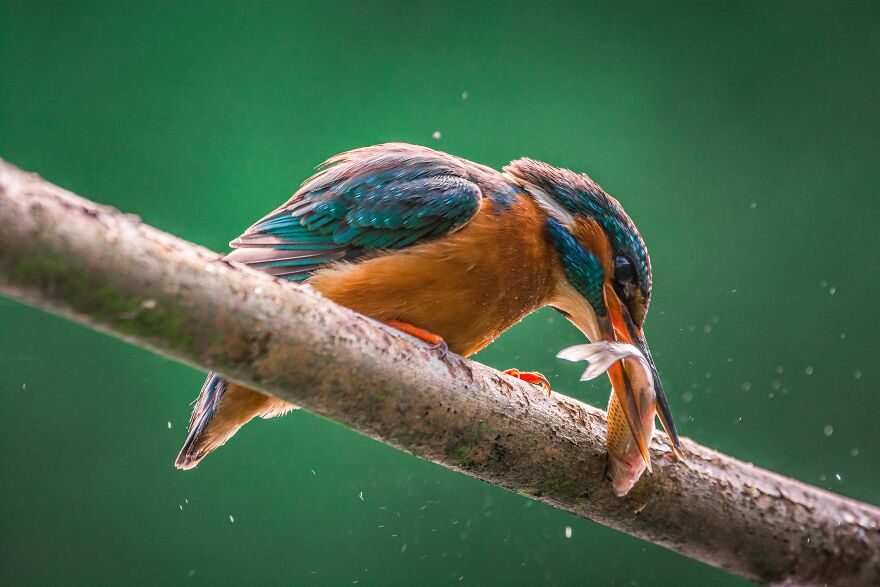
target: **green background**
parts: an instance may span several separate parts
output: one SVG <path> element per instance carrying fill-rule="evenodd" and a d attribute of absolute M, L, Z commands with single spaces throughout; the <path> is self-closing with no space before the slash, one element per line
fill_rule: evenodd
<path fill-rule="evenodd" d="M 830 2 L 604 3 L 477 6 L 473 3 L 355 2 L 46 3 L 3 0 L 0 4 L 0 156 L 87 197 L 142 216 L 148 223 L 220 251 L 250 223 L 283 201 L 321 160 L 343 150 L 392 140 L 424 144 L 497 167 L 524 155 L 589 173 L 624 204 L 648 243 L 654 267 L 654 301 L 646 329 L 682 434 L 748 461 L 870 503 L 880 503 L 877 271 L 880 110 L 880 21 L 872 5 Z M 305 413 L 254 423 L 191 473 L 171 467 L 204 374 L 51 316 L 0 298 L 0 582 L 7 584 L 452 584 L 739 585 L 742 580 L 683 557 L 407 455 Z M 557 314 L 541 310 L 477 356 L 491 366 L 542 370 L 561 392 L 604 406 L 609 385 L 576 383 L 581 367 L 554 360 L 554 352 L 583 338 Z"/>

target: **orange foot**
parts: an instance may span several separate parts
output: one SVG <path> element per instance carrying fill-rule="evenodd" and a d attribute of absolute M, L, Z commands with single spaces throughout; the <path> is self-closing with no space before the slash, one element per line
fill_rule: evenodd
<path fill-rule="evenodd" d="M 431 345 L 435 349 L 441 350 L 441 357 L 445 357 L 448 352 L 448 348 L 447 344 L 443 338 L 429 331 L 417 327 L 405 322 L 394 320 L 385 320 L 384 324 L 410 335 Z"/>
<path fill-rule="evenodd" d="M 548 393 L 549 396 L 551 392 L 551 387 L 549 382 L 544 375 L 538 372 L 522 372 L 517 369 L 508 369 L 502 372 L 508 375 L 533 384 L 542 386 Z"/>

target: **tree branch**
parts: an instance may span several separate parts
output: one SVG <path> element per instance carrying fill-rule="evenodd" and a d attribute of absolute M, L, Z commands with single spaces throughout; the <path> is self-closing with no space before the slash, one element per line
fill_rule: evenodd
<path fill-rule="evenodd" d="M 604 478 L 605 413 L 563 395 L 546 393 L 482 365 L 451 355 L 445 358 L 374 321 L 324 299 L 311 288 L 283 282 L 246 267 L 228 263 L 214 253 L 143 224 L 139 218 L 90 202 L 0 160 L 0 293 L 60 315 L 200 369 L 212 369 L 420 457 L 514 491 L 762 583 L 857 585 L 880 585 L 880 509 L 815 488 L 747 464 L 684 439 L 685 462 L 674 460 L 666 437 L 660 433 L 651 446 L 656 472 L 644 476 L 626 498 L 616 498 Z"/>

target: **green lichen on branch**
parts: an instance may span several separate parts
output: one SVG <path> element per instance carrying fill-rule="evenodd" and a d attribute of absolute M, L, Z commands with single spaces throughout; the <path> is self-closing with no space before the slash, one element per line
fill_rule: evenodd
<path fill-rule="evenodd" d="M 37 254 L 23 256 L 12 264 L 8 272 L 11 278 L 20 284 L 51 292 L 66 302 L 76 312 L 88 316 L 91 321 L 130 336 L 148 338 L 175 349 L 182 349 L 190 356 L 195 356 L 198 347 L 195 334 L 188 329 L 186 313 L 173 305 L 163 305 L 154 300 L 145 300 L 140 293 L 126 292 L 74 260 L 66 259 L 48 250 L 43 250 Z"/>

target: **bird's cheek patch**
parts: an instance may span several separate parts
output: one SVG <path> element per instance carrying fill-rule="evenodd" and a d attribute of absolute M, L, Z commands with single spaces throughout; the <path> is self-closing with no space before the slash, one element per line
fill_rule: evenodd
<path fill-rule="evenodd" d="M 585 217 L 579 217 L 575 219 L 572 229 L 572 234 L 582 245 L 596 256 L 603 268 L 606 275 L 612 275 L 612 253 L 610 244 L 607 237 L 601 227 L 594 219 Z"/>

